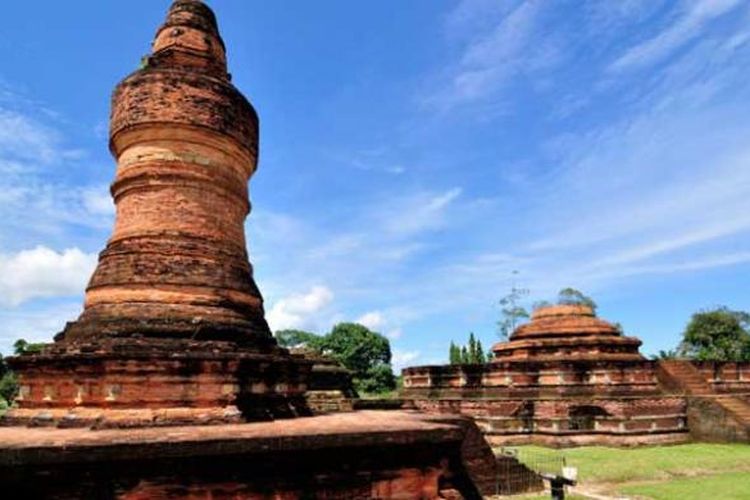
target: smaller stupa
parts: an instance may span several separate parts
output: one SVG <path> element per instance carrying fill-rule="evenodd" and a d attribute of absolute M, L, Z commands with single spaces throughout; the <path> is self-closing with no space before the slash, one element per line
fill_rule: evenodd
<path fill-rule="evenodd" d="M 473 417 L 489 441 L 496 445 L 513 445 L 531 443 L 560 446 L 579 444 L 647 444 L 680 442 L 687 439 L 687 410 L 684 398 L 669 394 L 660 386 L 657 363 L 640 355 L 641 341 L 637 338 L 624 336 L 618 326 L 597 317 L 592 307 L 584 304 L 564 304 L 536 308 L 529 322 L 516 327 L 508 340 L 493 345 L 493 358 L 489 363 L 479 364 L 409 367 L 403 371 L 403 398 L 410 400 L 417 409 L 441 413 L 459 413 Z"/>
<path fill-rule="evenodd" d="M 597 318 L 592 307 L 585 305 L 555 305 L 537 308 L 532 314 L 531 321 L 518 327 L 511 335 L 509 341 L 495 344 L 492 349 L 495 362 L 514 361 L 564 361 L 585 360 L 608 361 L 636 361 L 645 359 L 638 351 L 642 342 L 637 338 L 623 336 L 618 327 L 604 320 Z"/>

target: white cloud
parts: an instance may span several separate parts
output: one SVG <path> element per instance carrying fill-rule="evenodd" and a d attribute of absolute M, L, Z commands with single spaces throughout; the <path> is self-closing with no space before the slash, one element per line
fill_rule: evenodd
<path fill-rule="evenodd" d="M 621 71 L 650 64 L 659 61 L 702 33 L 704 25 L 740 5 L 741 0 L 692 0 L 683 3 L 685 10 L 681 16 L 659 34 L 650 39 L 630 48 L 609 67 L 610 71 Z"/>
<path fill-rule="evenodd" d="M 286 329 L 317 329 L 318 315 L 333 301 L 334 295 L 330 289 L 324 286 L 313 286 L 308 293 L 291 295 L 277 301 L 265 316 L 273 332 Z"/>
<path fill-rule="evenodd" d="M 367 313 L 366 313 L 355 320 L 355 323 L 358 323 L 366 327 L 371 330 L 376 331 L 380 331 L 385 324 L 385 320 L 381 312 L 377 311 L 372 311 Z"/>
<path fill-rule="evenodd" d="M 97 254 L 85 254 L 78 248 L 68 249 L 60 253 L 43 246 L 37 246 L 36 248 L 19 252 L 11 255 L 0 255 L 0 303 L 12 306 L 16 306 L 32 298 L 69 296 L 82 293 L 97 263 Z"/>
<path fill-rule="evenodd" d="M 60 153 L 59 144 L 59 136 L 55 131 L 20 113 L 10 110 L 0 108 L 0 152 L 4 158 L 16 158 L 26 161 L 48 163 L 54 161 Z"/>
<path fill-rule="evenodd" d="M 402 369 L 408 366 L 412 366 L 417 359 L 419 359 L 421 352 L 417 350 L 406 351 L 395 349 L 392 353 L 392 365 L 396 374 L 399 374 Z"/>
<path fill-rule="evenodd" d="M 379 215 L 384 230 L 389 232 L 396 236 L 406 236 L 415 234 L 420 232 L 438 229 L 445 224 L 447 208 L 463 193 L 461 188 L 455 187 L 443 192 L 419 192 L 400 199 L 393 199 L 387 207 Z"/>
<path fill-rule="evenodd" d="M 401 328 L 394 328 L 386 332 L 386 337 L 390 339 L 391 340 L 397 340 L 401 338 L 403 334 L 403 332 Z"/>

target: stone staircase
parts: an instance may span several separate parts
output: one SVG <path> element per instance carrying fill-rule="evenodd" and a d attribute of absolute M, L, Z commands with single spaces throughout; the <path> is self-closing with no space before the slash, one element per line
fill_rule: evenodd
<path fill-rule="evenodd" d="M 678 360 L 665 360 L 659 362 L 659 377 L 661 384 L 670 389 L 679 391 L 691 396 L 711 396 L 715 393 L 703 376 L 690 361 Z"/>
<path fill-rule="evenodd" d="M 718 393 L 711 386 L 700 372 L 690 361 L 678 360 L 664 360 L 659 362 L 657 374 L 661 386 L 668 391 L 684 393 L 688 398 L 688 423 L 691 429 L 691 434 L 703 438 L 736 441 L 747 441 L 750 436 L 750 403 L 734 395 Z"/>
<path fill-rule="evenodd" d="M 739 398 L 731 396 L 717 396 L 712 398 L 725 409 L 734 416 L 736 420 L 750 429 L 750 404 Z"/>

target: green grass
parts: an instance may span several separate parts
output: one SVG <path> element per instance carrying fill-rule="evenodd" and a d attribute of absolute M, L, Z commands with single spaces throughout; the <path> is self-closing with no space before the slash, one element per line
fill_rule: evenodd
<path fill-rule="evenodd" d="M 519 500 L 550 500 L 550 494 L 544 494 L 546 495 L 528 496 L 519 497 Z M 573 494 L 566 494 L 566 500 L 590 500 L 590 498 Z"/>
<path fill-rule="evenodd" d="M 631 448 L 586 447 L 558 450 L 535 446 L 514 447 L 518 452 L 519 459 L 530 466 L 559 463 L 559 457 L 564 456 L 568 465 L 577 467 L 581 487 L 612 495 L 624 495 L 658 500 L 697 499 L 709 498 L 719 500 L 750 499 L 750 444 L 715 444 L 697 443 L 693 444 Z"/>
<path fill-rule="evenodd" d="M 567 464 L 578 468 L 580 481 L 587 483 L 611 482 L 616 483 L 639 481 L 654 481 L 670 479 L 681 476 L 689 476 L 734 471 L 743 471 L 750 472 L 750 446 L 743 444 L 710 444 L 699 443 L 695 444 L 630 448 L 586 447 L 557 450 L 534 446 L 518 447 L 519 458 L 526 463 L 531 463 L 535 460 L 544 461 L 561 454 L 565 457 Z"/>
<path fill-rule="evenodd" d="M 750 499 L 750 474 L 746 472 L 734 472 L 700 477 L 684 478 L 652 484 L 628 485 L 618 488 L 619 492 L 626 495 L 635 495 L 656 500 L 701 500 L 709 498 L 719 500 L 745 500 Z"/>

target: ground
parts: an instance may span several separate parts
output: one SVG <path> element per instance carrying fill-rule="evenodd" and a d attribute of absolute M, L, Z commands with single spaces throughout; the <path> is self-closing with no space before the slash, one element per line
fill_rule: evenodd
<path fill-rule="evenodd" d="M 684 500 L 712 498 L 718 500 L 750 499 L 750 444 L 713 444 L 697 443 L 683 445 L 627 448 L 587 447 L 557 450 L 533 446 L 516 447 L 519 458 L 530 466 L 549 468 L 559 465 L 563 456 L 568 466 L 577 467 L 580 484 L 579 491 L 586 496 L 571 495 L 567 498 L 629 498 L 663 500 Z M 530 498 L 549 498 L 549 496 L 531 496 Z"/>

